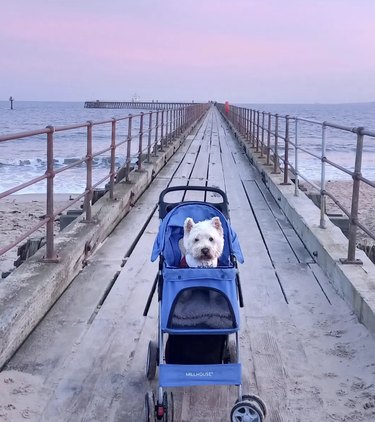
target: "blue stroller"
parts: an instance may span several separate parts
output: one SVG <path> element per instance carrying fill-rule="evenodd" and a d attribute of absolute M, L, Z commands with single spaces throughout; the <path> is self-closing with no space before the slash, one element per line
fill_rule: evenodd
<path fill-rule="evenodd" d="M 150 341 L 147 354 L 146 375 L 149 380 L 154 379 L 159 366 L 159 386 L 156 401 L 153 392 L 148 392 L 145 397 L 145 421 L 173 421 L 173 394 L 165 392 L 164 388 L 171 387 L 211 385 L 238 385 L 238 398 L 231 412 L 230 421 L 235 422 L 263 422 L 266 415 L 266 407 L 259 397 L 252 395 L 242 395 L 239 344 L 239 330 L 240 324 L 239 309 L 243 304 L 237 261 L 243 263 L 243 257 L 236 233 L 230 226 L 227 196 L 222 190 L 212 187 L 188 186 L 177 186 L 165 189 L 159 196 L 159 216 L 161 220 L 158 234 L 154 244 L 151 260 L 155 261 L 159 256 L 159 270 L 150 293 L 144 312 L 146 317 L 154 294 L 157 288 L 159 309 L 158 320 L 158 342 Z M 224 233 L 224 250 L 216 268 L 180 268 L 181 254 L 179 243 L 183 236 L 184 220 L 190 216 L 197 222 L 216 217 L 220 218 Z M 222 202 L 191 201 L 175 203 L 167 203 L 164 199 L 167 194 L 176 191 L 202 191 L 206 198 L 208 192 L 220 197 Z"/>

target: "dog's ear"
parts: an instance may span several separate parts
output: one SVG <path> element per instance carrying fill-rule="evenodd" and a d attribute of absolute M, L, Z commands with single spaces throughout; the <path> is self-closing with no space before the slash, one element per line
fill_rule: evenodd
<path fill-rule="evenodd" d="M 220 218 L 218 217 L 213 217 L 211 220 L 212 225 L 214 226 L 217 231 L 221 234 L 223 234 L 223 230 Z"/>
<path fill-rule="evenodd" d="M 189 217 L 185 219 L 184 226 L 184 232 L 189 234 L 194 225 L 195 224 L 192 218 Z"/>

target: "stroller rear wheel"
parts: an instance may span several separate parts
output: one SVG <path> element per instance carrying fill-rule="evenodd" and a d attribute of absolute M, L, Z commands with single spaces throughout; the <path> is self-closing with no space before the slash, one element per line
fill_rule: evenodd
<path fill-rule="evenodd" d="M 169 394 L 165 391 L 164 390 L 163 397 L 163 403 L 165 411 L 164 415 L 163 422 L 173 422 L 174 420 L 174 401 L 173 394 L 171 391 Z"/>
<path fill-rule="evenodd" d="M 148 392 L 145 396 L 145 422 L 155 422 L 155 402 L 154 395 L 152 392 Z"/>
<path fill-rule="evenodd" d="M 163 401 L 161 404 L 157 403 L 155 407 L 155 421 L 169 422 L 173 422 L 174 420 L 174 401 L 172 391 L 168 394 L 165 390 L 163 393 Z"/>
<path fill-rule="evenodd" d="M 146 375 L 148 380 L 153 380 L 155 376 L 156 372 L 156 369 L 158 361 L 158 347 L 155 341 L 150 341 L 148 347 L 146 366 Z"/>
<path fill-rule="evenodd" d="M 241 401 L 238 401 L 232 409 L 231 414 L 231 422 L 263 422 L 265 418 L 266 414 L 266 408 L 263 402 L 256 396 L 243 396 Z"/>

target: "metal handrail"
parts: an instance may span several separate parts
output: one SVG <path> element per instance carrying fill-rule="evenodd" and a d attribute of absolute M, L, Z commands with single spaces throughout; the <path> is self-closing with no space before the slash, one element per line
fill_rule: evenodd
<path fill-rule="evenodd" d="M 326 197 L 330 197 L 349 219 L 348 249 L 346 258 L 340 260 L 344 263 L 360 263 L 361 261 L 355 258 L 357 239 L 357 228 L 361 229 L 371 238 L 375 240 L 375 233 L 359 221 L 358 207 L 360 196 L 360 182 L 364 183 L 369 186 L 375 188 L 375 183 L 362 176 L 362 156 L 364 140 L 366 136 L 371 139 L 375 138 L 375 132 L 361 127 L 351 127 L 327 121 L 322 122 L 301 117 L 284 115 L 235 106 L 230 106 L 229 110 L 222 104 L 217 103 L 216 105 L 224 118 L 230 122 L 238 132 L 244 136 L 245 142 L 249 142 L 252 148 L 262 156 L 266 153 L 266 165 L 273 165 L 273 173 L 283 172 L 283 184 L 289 184 L 290 173 L 294 174 L 295 196 L 299 195 L 299 178 L 303 179 L 314 189 L 318 190 L 321 196 L 320 228 L 324 229 L 326 225 L 326 215 L 325 211 Z M 354 171 L 350 170 L 326 157 L 326 131 L 327 127 L 356 135 L 356 146 Z M 351 209 L 347 210 L 334 195 L 326 190 L 326 164 L 353 178 Z M 312 152 L 299 144 L 299 124 L 307 123 L 319 127 L 321 131 L 320 155 Z M 299 166 L 300 160 L 300 151 L 319 160 L 321 169 L 320 186 L 301 173 Z M 290 148 L 294 148 L 294 163 L 289 158 Z M 284 133 L 280 134 L 280 119 L 284 124 Z M 279 153 L 280 141 L 284 144 Z M 292 133 L 292 123 L 294 121 L 294 132 Z"/>
<path fill-rule="evenodd" d="M 93 190 L 109 179 L 110 200 L 114 199 L 114 186 L 121 169 L 125 169 L 125 180 L 129 182 L 129 174 L 134 171 L 141 171 L 143 162 L 150 162 L 151 150 L 156 157 L 157 152 L 182 133 L 195 122 L 201 118 L 208 108 L 210 104 L 200 103 L 191 103 L 168 110 L 158 110 L 99 121 L 90 121 L 83 123 L 61 126 L 49 126 L 45 128 L 0 136 L 0 143 L 8 142 L 42 135 L 46 135 L 47 169 L 43 175 L 34 178 L 0 193 L 0 200 L 46 179 L 46 217 L 7 245 L 0 247 L 0 256 L 4 254 L 34 233 L 44 225 L 46 226 L 46 254 L 43 261 L 50 262 L 58 262 L 54 247 L 54 221 L 56 217 L 84 197 L 85 222 L 92 222 L 92 200 Z M 54 170 L 54 159 L 53 150 L 55 133 L 72 131 L 81 128 L 86 128 L 86 157 Z M 54 209 L 54 179 L 56 175 L 83 164 L 86 163 L 86 187 L 84 191 L 66 205 L 58 209 Z M 93 126 L 110 125 L 110 139 L 109 146 L 97 151 L 93 151 Z M 107 175 L 93 183 L 93 159 L 106 152 L 110 152 L 110 167 Z M 115 170 L 116 149 L 125 144 L 126 152 L 124 167 Z M 128 121 L 128 136 L 124 139 L 118 139 L 117 130 L 117 122 Z M 137 120 L 139 124 L 139 130 L 136 135 L 132 130 L 133 122 Z M 132 152 L 132 144 L 134 139 L 138 139 L 138 147 L 136 152 Z M 137 158 L 137 165 L 132 170 L 131 162 Z M 147 119 L 147 128 L 144 124 Z M 158 120 L 161 113 L 162 119 Z M 146 138 L 146 145 L 143 143 Z"/>

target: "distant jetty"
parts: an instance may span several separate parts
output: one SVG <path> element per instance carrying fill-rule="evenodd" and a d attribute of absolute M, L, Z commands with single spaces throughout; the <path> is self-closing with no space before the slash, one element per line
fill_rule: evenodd
<path fill-rule="evenodd" d="M 175 109 L 194 103 L 182 102 L 169 102 L 147 101 L 103 101 L 97 100 L 95 101 L 86 101 L 84 104 L 84 108 L 90 108 L 113 109 L 147 109 L 154 110 Z"/>

